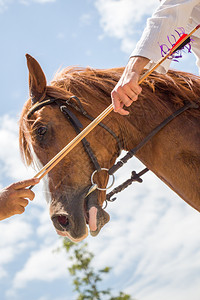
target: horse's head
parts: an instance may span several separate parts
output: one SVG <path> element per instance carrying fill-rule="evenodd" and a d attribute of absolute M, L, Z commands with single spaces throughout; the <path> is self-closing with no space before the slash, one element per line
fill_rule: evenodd
<path fill-rule="evenodd" d="M 48 173 L 48 186 L 50 202 L 50 216 L 58 234 L 69 237 L 72 241 L 80 241 L 86 237 L 88 233 L 87 224 L 88 224 L 92 235 L 97 235 L 104 224 L 109 221 L 109 215 L 102 209 L 102 205 L 105 199 L 106 193 L 101 191 L 95 190 L 87 196 L 89 190 L 91 186 L 91 175 L 94 171 L 94 165 L 80 142 L 68 155 L 63 158 L 61 162 Z M 48 162 L 65 146 L 77 135 L 68 118 L 61 112 L 60 105 L 66 102 L 61 100 L 56 101 L 50 105 L 37 106 L 47 99 L 67 99 L 74 94 L 73 87 L 69 86 L 65 83 L 65 90 L 60 86 L 47 86 L 45 76 L 40 66 L 36 60 L 27 54 L 27 61 L 29 72 L 29 80 L 30 98 L 25 105 L 20 121 L 20 146 L 27 162 L 31 163 L 35 154 L 42 165 L 44 165 Z M 116 142 L 105 129 L 98 127 L 86 137 L 96 158 L 101 168 L 110 168 L 113 164 L 117 156 L 117 147 Z M 94 179 L 98 186 L 105 188 L 108 180 L 108 175 L 106 171 L 101 171 L 96 173 Z M 82 123 L 84 127 L 88 125 L 89 121 L 74 109 L 70 107 L 70 112 Z M 105 107 L 100 102 L 98 111 L 101 112 Z M 88 108 L 95 113 L 96 107 Z M 87 96 L 83 90 L 84 97 Z M 60 83 L 64 80 L 60 78 Z M 79 98 L 83 94 L 80 92 Z M 68 78 L 71 78 L 71 73 Z"/>

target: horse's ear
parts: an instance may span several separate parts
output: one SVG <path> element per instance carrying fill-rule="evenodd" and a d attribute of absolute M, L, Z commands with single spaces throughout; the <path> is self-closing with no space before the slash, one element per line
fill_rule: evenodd
<path fill-rule="evenodd" d="M 39 64 L 33 57 L 28 54 L 26 54 L 27 64 L 29 71 L 29 91 L 31 99 L 32 104 L 34 104 L 40 100 L 44 99 L 46 94 L 46 86 L 47 86 L 46 82 L 46 78 L 44 74 L 42 69 Z"/>

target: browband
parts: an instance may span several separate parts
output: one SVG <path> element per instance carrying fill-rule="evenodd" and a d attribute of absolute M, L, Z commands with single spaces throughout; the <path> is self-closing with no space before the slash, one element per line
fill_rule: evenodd
<path fill-rule="evenodd" d="M 29 110 L 27 114 L 27 118 L 30 118 L 34 113 L 34 112 L 47 105 L 49 105 L 57 101 L 57 100 L 61 100 L 62 99 L 49 98 L 47 99 L 45 99 L 38 103 L 35 103 Z"/>

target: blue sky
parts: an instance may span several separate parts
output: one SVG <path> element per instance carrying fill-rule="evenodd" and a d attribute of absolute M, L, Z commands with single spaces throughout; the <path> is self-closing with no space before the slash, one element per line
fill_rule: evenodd
<path fill-rule="evenodd" d="M 49 82 L 58 69 L 69 65 L 88 66 L 99 68 L 119 67 L 125 65 L 131 52 L 145 25 L 146 19 L 158 4 L 157 0 L 117 0 L 4 0 L 0 0 L 0 62 L 1 68 L 0 77 L 1 81 L 0 96 L 1 109 L 0 114 L 0 187 L 5 186 L 15 181 L 31 177 L 36 171 L 24 167 L 19 155 L 18 144 L 18 120 L 21 109 L 28 96 L 28 74 L 26 65 L 25 54 L 29 53 L 39 61 Z M 186 204 L 157 178 L 152 173 L 145 176 L 143 185 L 136 184 L 120 195 L 117 202 L 109 205 L 108 210 L 111 220 L 96 238 L 87 237 L 90 249 L 96 253 L 94 267 L 101 267 L 107 265 L 113 267 L 112 272 L 106 279 L 104 284 L 116 290 L 123 290 L 139 300 L 189 300 L 199 300 L 200 294 L 200 218 L 198 213 Z M 69 262 L 64 252 L 54 253 L 61 243 L 49 219 L 48 208 L 44 198 L 42 183 L 35 189 L 36 198 L 27 208 L 25 214 L 13 217 L 0 223 L 0 300 L 74 300 L 70 278 L 67 271 Z M 188 53 L 179 63 L 173 65 L 173 67 L 197 74 L 194 56 Z M 117 178 L 118 183 L 126 178 L 126 174 L 130 174 L 130 167 L 140 171 L 141 163 L 134 159 Z"/>

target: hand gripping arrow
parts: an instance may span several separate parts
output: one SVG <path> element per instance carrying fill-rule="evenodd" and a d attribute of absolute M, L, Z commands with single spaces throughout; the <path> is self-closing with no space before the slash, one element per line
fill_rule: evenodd
<path fill-rule="evenodd" d="M 68 144 L 55 156 L 33 177 L 41 179 L 61 161 L 77 144 L 88 134 L 112 111 L 113 111 L 113 105 L 111 104 L 95 119 L 84 129 Z M 197 30 L 200 28 L 200 24 L 199 23 L 189 34 L 181 36 L 179 39 L 167 54 L 158 61 L 155 66 L 154 66 L 150 69 L 143 75 L 141 77 L 138 83 L 140 84 L 160 65 L 179 48 L 180 50 L 180 46 L 184 44 L 189 37 Z"/>

